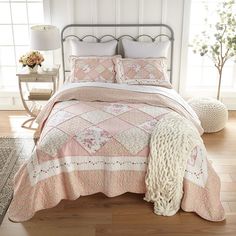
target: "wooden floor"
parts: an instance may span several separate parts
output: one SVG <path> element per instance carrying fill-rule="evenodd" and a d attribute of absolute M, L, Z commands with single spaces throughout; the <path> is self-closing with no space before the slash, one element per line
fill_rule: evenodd
<path fill-rule="evenodd" d="M 209 222 L 204 220 L 192 213 L 185 213 L 181 211 L 173 217 L 166 217 L 158 216 L 153 213 L 152 205 L 142 200 L 143 195 L 133 194 L 127 194 L 113 198 L 108 198 L 101 194 L 86 197 L 82 197 L 75 201 L 63 201 L 55 208 L 39 212 L 29 221 L 21 224 L 10 222 L 6 216 L 0 228 L 0 236 L 21 236 L 25 235 L 42 236 L 91 236 L 106 236 L 111 235 L 116 236 L 120 235 L 124 236 L 163 235 L 176 235 L 180 236 L 187 235 L 199 235 L 203 236 L 212 235 L 232 235 L 236 236 L 236 112 L 231 112 L 229 120 L 226 127 L 223 131 L 213 134 L 208 134 L 203 136 L 210 158 L 222 181 L 222 200 L 227 214 L 227 218 L 224 222 L 215 223 Z M 33 133 L 20 128 L 20 124 L 25 120 L 25 112 L 0 112 L 0 134 L 16 136 L 23 135 L 29 136 Z"/>

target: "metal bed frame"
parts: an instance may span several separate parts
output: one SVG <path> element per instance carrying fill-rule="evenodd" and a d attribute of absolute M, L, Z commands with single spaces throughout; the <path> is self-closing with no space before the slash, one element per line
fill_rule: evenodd
<path fill-rule="evenodd" d="M 104 42 L 103 39 L 108 38 L 119 41 L 124 37 L 128 37 L 135 41 L 139 41 L 141 37 L 145 37 L 149 38 L 153 43 L 157 40 L 159 40 L 163 37 L 167 38 L 171 43 L 170 55 L 169 62 L 169 68 L 168 70 L 170 74 L 170 82 L 172 83 L 173 70 L 173 66 L 174 44 L 174 32 L 172 28 L 168 25 L 164 24 L 70 24 L 65 26 L 62 30 L 61 35 L 62 60 L 63 77 L 63 81 L 65 81 L 66 73 L 71 71 L 65 68 L 65 51 L 64 44 L 68 38 L 76 38 L 80 41 L 83 41 L 88 38 L 91 38 L 96 40 L 96 42 Z M 138 36 L 133 36 L 125 34 L 118 37 L 108 34 L 100 36 L 102 37 L 97 37 L 94 35 L 88 34 L 90 35 L 85 35 L 81 37 L 79 37 L 74 34 L 70 34 L 66 35 L 66 30 L 76 28 L 109 28 L 107 27 L 113 28 L 122 28 L 129 27 L 138 28 L 155 27 L 160 29 L 160 32 L 162 32 L 162 28 L 170 32 L 166 33 L 161 33 L 153 37 L 149 35 L 145 34 L 137 35 Z M 117 54 L 122 54 L 118 46 L 117 48 Z"/>

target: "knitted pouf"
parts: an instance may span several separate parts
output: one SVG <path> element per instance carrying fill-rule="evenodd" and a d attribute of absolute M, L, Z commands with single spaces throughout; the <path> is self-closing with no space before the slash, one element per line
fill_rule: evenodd
<path fill-rule="evenodd" d="M 210 133 L 217 132 L 223 129 L 228 119 L 228 111 L 225 105 L 219 101 L 215 99 L 211 98 L 193 98 L 188 101 L 188 102 L 190 106 L 191 106 L 198 116 L 200 120 L 205 133 Z"/>

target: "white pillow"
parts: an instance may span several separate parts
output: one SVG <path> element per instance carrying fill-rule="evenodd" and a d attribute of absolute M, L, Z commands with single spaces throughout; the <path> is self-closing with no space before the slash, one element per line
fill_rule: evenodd
<path fill-rule="evenodd" d="M 110 41 L 97 43 L 89 42 L 84 42 L 74 39 L 70 39 L 71 51 L 72 49 L 72 55 L 77 56 L 112 56 L 116 54 L 117 41 L 116 40 L 112 40 Z"/>
<path fill-rule="evenodd" d="M 170 45 L 170 41 L 169 40 L 165 41 L 157 42 L 159 43 L 151 42 L 140 42 L 127 39 L 123 38 L 125 39 L 122 39 L 122 43 L 124 51 L 125 58 L 156 58 L 163 57 L 167 58 Z"/>

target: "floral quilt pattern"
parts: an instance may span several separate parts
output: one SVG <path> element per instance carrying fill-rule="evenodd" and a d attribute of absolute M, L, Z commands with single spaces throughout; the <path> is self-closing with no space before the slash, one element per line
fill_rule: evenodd
<path fill-rule="evenodd" d="M 93 126 L 79 133 L 76 137 L 77 141 L 91 154 L 95 153 L 98 150 L 104 145 L 105 145 L 107 141 L 111 138 L 111 136 L 108 131 L 107 131 L 95 126 Z"/>
<path fill-rule="evenodd" d="M 117 103 L 101 102 L 68 101 L 56 104 L 51 113 L 44 127 L 40 140 L 39 150 L 50 156 L 50 160 L 56 159 L 60 154 L 64 148 L 70 152 L 71 147 L 77 150 L 75 155 L 88 156 L 109 156 L 113 157 L 118 156 L 134 157 L 148 155 L 149 149 L 149 144 L 150 136 L 158 121 L 170 112 L 173 112 L 170 108 L 158 107 L 145 104 L 134 104 L 118 102 Z M 197 146 L 192 152 L 190 159 L 188 161 L 188 170 L 185 177 L 201 186 L 205 185 L 206 179 L 203 174 L 207 165 L 203 162 L 207 159 L 202 154 L 200 149 Z"/>

